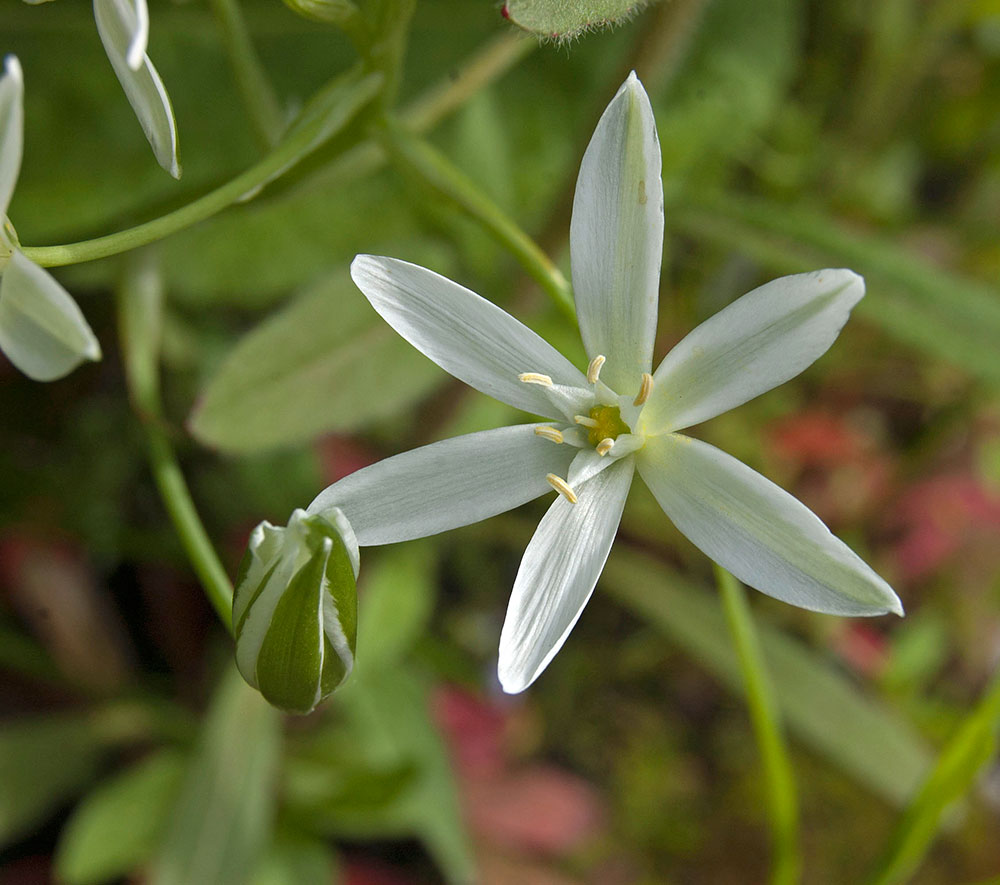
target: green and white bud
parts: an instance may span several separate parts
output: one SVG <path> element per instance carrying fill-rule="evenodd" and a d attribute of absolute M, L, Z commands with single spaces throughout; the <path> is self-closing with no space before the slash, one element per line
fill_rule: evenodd
<path fill-rule="evenodd" d="M 356 580 L 359 568 L 359 553 L 354 531 L 339 509 L 334 508 L 312 516 L 300 509 L 293 511 L 287 527 L 276 527 L 264 521 L 253 530 L 237 577 L 233 610 L 237 665 L 243 677 L 273 705 L 290 712 L 307 714 L 347 678 L 353 667 L 356 643 L 357 613 Z"/>

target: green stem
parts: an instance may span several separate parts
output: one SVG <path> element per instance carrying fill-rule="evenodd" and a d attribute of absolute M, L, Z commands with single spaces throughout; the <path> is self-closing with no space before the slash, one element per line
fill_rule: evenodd
<path fill-rule="evenodd" d="M 390 121 L 380 130 L 385 148 L 401 170 L 417 178 L 464 211 L 483 226 L 500 244 L 511 252 L 530 276 L 535 279 L 559 309 L 575 322 L 575 310 L 569 282 L 559 269 L 528 235 L 467 176 L 442 153 L 423 140 L 402 128 L 398 123 Z"/>
<path fill-rule="evenodd" d="M 278 141 L 284 128 L 285 122 L 281 107 L 253 44 L 239 0 L 210 0 L 211 7 L 219 26 L 223 43 L 235 76 L 237 86 L 262 148 L 266 150 L 273 148 Z"/>
<path fill-rule="evenodd" d="M 210 217 L 271 181 L 299 162 L 347 125 L 362 108 L 378 94 L 383 78 L 378 73 L 360 77 L 355 73 L 337 78 L 322 97 L 322 103 L 330 108 L 327 114 L 317 114 L 311 102 L 303 112 L 302 123 L 294 125 L 280 144 L 257 164 L 223 185 L 189 204 L 158 218 L 121 232 L 71 244 L 43 247 L 23 247 L 21 251 L 34 262 L 44 267 L 60 266 L 103 258 L 149 244 Z"/>
<path fill-rule="evenodd" d="M 162 499 L 183 547 L 208 599 L 225 627 L 232 633 L 232 585 L 207 535 L 191 496 L 169 437 L 164 427 L 159 388 L 159 353 L 162 292 L 159 275 L 155 267 L 130 264 L 127 275 L 118 292 L 118 319 L 125 373 L 133 406 L 142 423 L 147 442 L 149 463 Z"/>
<path fill-rule="evenodd" d="M 293 144 L 300 147 L 300 153 L 285 160 L 292 151 L 293 139 L 289 135 L 270 155 L 226 185 L 165 216 L 118 233 L 72 244 L 43 247 L 23 247 L 22 251 L 40 266 L 61 266 L 109 256 L 151 243 L 205 219 L 227 208 L 245 194 L 267 182 L 309 154 L 316 145 L 308 145 L 308 137 L 297 133 Z M 450 77 L 433 87 L 406 107 L 401 114 L 406 123 L 419 131 L 427 130 L 458 107 L 479 90 L 502 75 L 538 45 L 533 40 L 517 35 L 505 35 L 490 41 L 463 65 L 454 79 Z M 331 181 L 343 180 L 369 173 L 384 162 L 384 153 L 374 141 L 367 140 L 347 151 L 331 164 L 309 176 L 292 190 L 320 188 Z M 358 91 L 363 93 L 369 80 L 365 79 L 358 84 Z"/>
<path fill-rule="evenodd" d="M 744 680 L 748 707 L 753 728 L 762 759 L 767 785 L 774 855 L 771 880 L 774 885 L 789 885 L 799 881 L 801 874 L 801 859 L 798 843 L 799 831 L 797 791 L 774 695 L 744 589 L 736 579 L 723 568 L 716 564 L 715 573 L 727 622 L 733 639 Z"/>

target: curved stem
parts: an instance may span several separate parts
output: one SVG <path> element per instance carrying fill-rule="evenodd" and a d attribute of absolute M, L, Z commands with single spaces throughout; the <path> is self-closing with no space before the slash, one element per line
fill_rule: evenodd
<path fill-rule="evenodd" d="M 775 885 L 790 885 L 799 881 L 801 873 L 801 858 L 798 845 L 799 830 L 797 792 L 775 700 L 744 589 L 734 577 L 716 564 L 715 573 L 727 622 L 737 653 L 743 675 L 749 712 L 756 740 L 761 754 L 767 785 L 774 854 L 771 881 Z"/>
<path fill-rule="evenodd" d="M 307 138 L 298 133 L 294 139 L 289 134 L 273 153 L 233 180 L 189 204 L 161 217 L 121 232 L 72 244 L 38 247 L 22 247 L 24 254 L 36 263 L 48 267 L 66 265 L 110 256 L 156 241 L 205 219 L 229 207 L 243 196 L 266 183 L 306 156 L 317 145 L 309 145 Z M 538 45 L 534 41 L 520 35 L 504 35 L 490 41 L 459 69 L 458 75 L 433 87 L 402 110 L 401 117 L 417 131 L 426 130 L 452 112 L 473 94 L 503 74 Z M 343 154 L 329 166 L 314 173 L 295 187 L 320 187 L 329 179 L 341 180 L 366 173 L 377 167 L 385 158 L 375 141 L 366 140 Z M 307 146 L 296 154 L 292 148 L 301 143 Z M 357 87 L 363 93 L 367 78 Z"/>
<path fill-rule="evenodd" d="M 294 125 L 280 144 L 260 162 L 228 182 L 193 202 L 165 215 L 121 232 L 71 244 L 43 247 L 22 247 L 22 252 L 34 262 L 44 267 L 59 266 L 103 258 L 149 244 L 210 217 L 250 194 L 294 166 L 344 127 L 379 91 L 384 77 L 376 73 L 359 78 L 357 74 L 349 74 L 338 78 L 321 96 L 323 105 L 328 107 L 327 114 L 317 114 L 311 104 L 303 112 L 301 124 Z"/>
<path fill-rule="evenodd" d="M 132 266 L 118 292 L 118 320 L 126 378 L 133 405 L 142 423 L 147 442 L 149 463 L 162 499 L 190 562 L 210 603 L 227 629 L 232 634 L 232 607 L 233 587 L 217 555 L 198 514 L 169 437 L 164 427 L 159 389 L 159 348 L 162 292 L 156 268 Z"/>
<path fill-rule="evenodd" d="M 218 23 L 224 45 L 244 104 L 255 130 L 258 139 L 264 149 L 270 149 L 277 143 L 284 128 L 285 122 L 281 107 L 253 44 L 239 0 L 209 0 L 213 13 Z"/>
<path fill-rule="evenodd" d="M 455 204 L 477 221 L 503 246 L 511 252 L 529 275 L 536 280 L 560 310 L 576 323 L 575 310 L 569 282 L 559 269 L 529 236 L 467 176 L 442 153 L 420 138 L 406 131 L 394 121 L 390 121 L 380 130 L 386 150 L 402 171 L 415 177 Z"/>

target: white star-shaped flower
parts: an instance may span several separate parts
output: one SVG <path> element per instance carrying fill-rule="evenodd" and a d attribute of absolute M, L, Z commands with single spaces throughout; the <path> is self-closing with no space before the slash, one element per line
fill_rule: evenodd
<path fill-rule="evenodd" d="M 528 544 L 514 585 L 500 641 L 499 679 L 506 692 L 521 692 L 535 680 L 563 644 L 590 597 L 607 559 L 636 469 L 673 523 L 701 550 L 745 583 L 773 596 L 811 610 L 843 615 L 903 614 L 894 591 L 800 502 L 730 455 L 679 432 L 748 401 L 800 373 L 828 349 L 864 292 L 863 279 L 849 270 L 827 270 L 781 278 L 750 292 L 692 331 L 651 371 L 664 223 L 660 151 L 649 99 L 633 72 L 603 114 L 584 157 L 576 189 L 570 233 L 573 280 L 580 331 L 590 362 L 582 371 L 504 310 L 432 271 L 394 259 L 359 255 L 352 264 L 352 278 L 382 317 L 402 336 L 450 374 L 505 403 L 551 420 L 460 436 L 395 456 L 354 473 L 324 490 L 308 508 L 312 514 L 337 506 L 349 520 L 361 546 L 381 545 L 430 535 L 503 513 L 554 489 L 559 493 Z"/>

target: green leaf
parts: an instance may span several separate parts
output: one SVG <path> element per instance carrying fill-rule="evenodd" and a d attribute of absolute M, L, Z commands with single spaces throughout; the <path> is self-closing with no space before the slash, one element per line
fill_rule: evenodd
<path fill-rule="evenodd" d="M 74 715 L 54 715 L 29 718 L 4 724 L 0 734 L 0 847 L 9 844 L 28 831 L 75 794 L 94 777 L 105 747 L 105 741 L 87 717 Z"/>
<path fill-rule="evenodd" d="M 648 4 L 648 0 L 507 0 L 503 8 L 503 15 L 516 25 L 538 36 L 560 40 L 572 38 L 586 31 L 609 27 L 633 16 Z"/>
<path fill-rule="evenodd" d="M 340 271 L 265 321 L 239 343 L 206 388 L 190 420 L 191 431 L 201 442 L 231 452 L 248 452 L 306 441 L 328 431 L 355 431 L 391 415 L 420 399 L 443 377 L 440 370 L 396 334 L 369 306 L 344 271 Z"/>
<path fill-rule="evenodd" d="M 55 860 L 57 878 L 68 885 L 90 885 L 126 875 L 145 863 L 154 851 L 165 826 L 170 808 L 178 792 L 185 769 L 185 754 L 174 750 L 164 750 L 143 760 L 116 777 L 101 784 L 81 801 L 62 832 Z"/>
<path fill-rule="evenodd" d="M 434 548 L 428 542 L 415 542 L 388 548 L 366 570 L 362 588 L 362 604 L 364 613 L 360 623 L 361 632 L 358 639 L 359 658 L 358 666 L 365 670 L 392 667 L 407 653 L 425 629 L 434 605 L 436 584 Z"/>
<path fill-rule="evenodd" d="M 171 811 L 163 843 L 151 869 L 150 882 L 154 885 L 189 885 L 203 882 L 218 885 L 245 885 L 270 840 L 275 797 L 275 777 L 281 751 L 281 715 L 244 682 L 234 667 L 229 667 L 215 693 L 197 747 L 184 778 L 181 791 Z"/>
<path fill-rule="evenodd" d="M 931 765 L 932 756 L 927 746 L 905 721 L 872 698 L 800 642 L 759 620 L 758 632 L 782 715 L 790 731 L 857 781 L 895 805 L 904 804 Z M 714 596 L 690 586 L 651 557 L 618 549 L 605 567 L 601 585 L 628 607 L 663 631 L 733 691 L 742 692 L 742 678 L 720 605 Z"/>
<path fill-rule="evenodd" d="M 920 864 L 930 847 L 946 810 L 969 789 L 978 773 L 995 756 L 997 747 L 997 730 L 1000 725 L 1000 672 L 998 672 L 978 705 L 963 721 L 938 757 L 933 769 L 907 808 L 892 837 L 886 854 L 873 881 L 879 885 L 891 885 L 909 880 Z"/>

